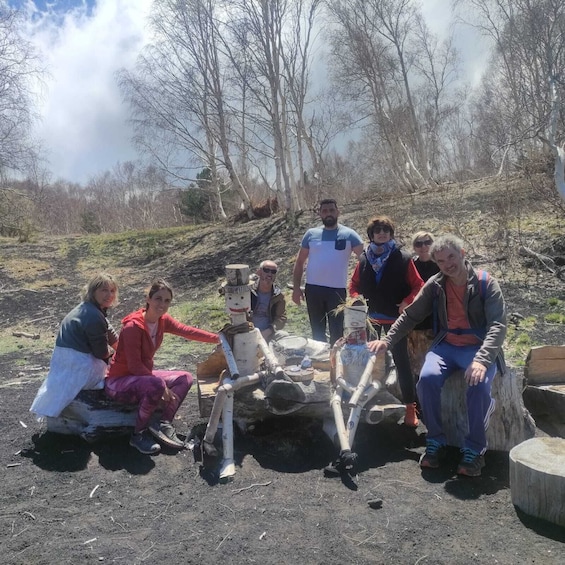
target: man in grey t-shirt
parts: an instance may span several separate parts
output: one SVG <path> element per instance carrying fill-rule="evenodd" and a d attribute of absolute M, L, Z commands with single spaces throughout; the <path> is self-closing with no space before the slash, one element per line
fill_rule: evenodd
<path fill-rule="evenodd" d="M 332 346 L 343 333 L 343 314 L 335 314 L 335 308 L 345 301 L 349 261 L 352 252 L 359 257 L 363 250 L 362 238 L 353 230 L 338 223 L 339 211 L 336 201 L 332 199 L 325 199 L 320 202 L 319 213 L 323 226 L 309 229 L 303 238 L 293 271 L 293 301 L 299 306 L 302 299 L 306 299 L 310 323 L 314 340 L 326 342 L 326 325 L 329 326 L 330 342 Z M 300 286 L 306 264 L 306 282 L 304 294 Z"/>

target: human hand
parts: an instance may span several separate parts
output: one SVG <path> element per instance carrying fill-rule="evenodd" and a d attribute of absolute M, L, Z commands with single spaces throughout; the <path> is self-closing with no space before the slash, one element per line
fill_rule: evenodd
<path fill-rule="evenodd" d="M 474 386 L 484 381 L 487 370 L 485 366 L 478 362 L 474 361 L 466 369 L 464 377 L 466 381 L 469 386 Z"/>
<path fill-rule="evenodd" d="M 298 305 L 302 304 L 301 303 L 301 300 L 304 299 L 304 294 L 302 290 L 299 286 L 297 288 L 296 285 L 293 289 L 292 298 L 293 302 Z"/>
<path fill-rule="evenodd" d="M 385 352 L 388 348 L 387 343 L 382 340 L 375 340 L 367 342 L 367 345 L 370 351 L 371 351 L 378 355 L 382 352 Z"/>
<path fill-rule="evenodd" d="M 408 303 L 404 300 L 399 304 L 398 303 L 398 308 L 400 315 L 408 305 Z"/>
<path fill-rule="evenodd" d="M 166 387 L 162 396 L 162 400 L 167 403 L 170 402 L 174 401 L 178 401 L 178 397 L 172 390 L 167 387 Z"/>

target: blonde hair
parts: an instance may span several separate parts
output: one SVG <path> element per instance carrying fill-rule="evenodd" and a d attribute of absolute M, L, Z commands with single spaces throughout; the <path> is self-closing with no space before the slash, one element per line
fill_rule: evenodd
<path fill-rule="evenodd" d="M 427 231 L 417 231 L 412 237 L 412 246 L 414 247 L 416 242 L 420 239 L 425 238 L 431 239 L 433 243 L 434 239 L 434 235 Z"/>
<path fill-rule="evenodd" d="M 115 289 L 115 295 L 111 306 L 115 306 L 118 302 L 118 285 L 114 278 L 110 274 L 104 273 L 99 273 L 91 278 L 82 290 L 81 297 L 82 301 L 96 303 L 94 296 L 95 293 L 98 289 L 107 285 L 112 289 Z"/>

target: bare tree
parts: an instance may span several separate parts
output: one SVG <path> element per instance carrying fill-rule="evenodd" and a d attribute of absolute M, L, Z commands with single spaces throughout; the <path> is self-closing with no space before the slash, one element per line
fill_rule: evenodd
<path fill-rule="evenodd" d="M 540 138 L 559 159 L 558 142 L 564 135 L 564 126 L 560 103 L 564 86 L 562 70 L 565 66 L 565 0 L 466 0 L 457 2 L 461 19 L 477 29 L 492 42 L 494 49 L 488 72 L 482 85 L 482 91 L 476 107 L 480 120 L 476 132 L 484 154 L 490 153 L 492 165 L 501 169 L 505 162 L 511 161 L 516 162 L 535 148 Z"/>
<path fill-rule="evenodd" d="M 433 136 L 426 136 L 427 128 L 432 125 L 437 128 L 444 109 L 440 107 L 455 59 L 453 49 L 447 43 L 440 58 L 432 35 L 421 22 L 422 16 L 414 0 L 330 0 L 330 7 L 336 26 L 330 29 L 334 62 L 334 79 L 343 94 L 356 103 L 358 112 L 371 124 L 371 131 L 383 142 L 387 160 L 399 181 L 411 191 L 433 180 L 430 157 Z M 432 108 L 433 122 L 427 121 L 424 100 Z"/>
<path fill-rule="evenodd" d="M 250 198 L 240 179 L 232 157 L 230 136 L 229 113 L 225 102 L 224 77 L 226 70 L 222 64 L 217 47 L 219 30 L 217 26 L 217 7 L 214 0 L 189 0 L 185 2 L 170 0 L 156 0 L 151 21 L 155 37 L 153 42 L 139 59 L 135 73 L 121 72 L 119 81 L 125 96 L 131 105 L 138 134 L 136 139 L 140 147 L 152 155 L 166 171 L 184 183 L 195 175 L 187 172 L 186 161 L 194 162 L 200 170 L 204 164 L 212 171 L 211 188 L 218 200 L 218 210 L 222 211 L 218 166 L 224 166 L 234 187 L 241 199 L 249 217 L 253 216 Z"/>

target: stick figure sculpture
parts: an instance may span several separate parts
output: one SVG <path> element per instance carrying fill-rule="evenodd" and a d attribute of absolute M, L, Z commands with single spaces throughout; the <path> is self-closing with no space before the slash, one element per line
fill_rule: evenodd
<path fill-rule="evenodd" d="M 277 360 L 270 350 L 259 329 L 254 328 L 247 318 L 251 308 L 251 296 L 249 286 L 249 266 L 241 264 L 226 265 L 226 284 L 224 288 L 226 307 L 231 323 L 226 325 L 219 334 L 220 340 L 228 369 L 222 373 L 213 406 L 202 443 L 203 463 L 216 459 L 218 454 L 213 442 L 221 419 L 222 427 L 223 458 L 220 467 L 219 477 L 222 482 L 232 480 L 235 473 L 233 442 L 233 414 L 234 394 L 237 390 L 257 384 L 271 375 L 284 379 L 284 373 Z M 264 360 L 265 369 L 261 371 L 261 365 Z"/>
<path fill-rule="evenodd" d="M 338 459 L 325 469 L 326 475 L 339 474 L 343 472 L 354 473 L 357 459 L 357 455 L 352 448 L 362 410 L 366 405 L 380 390 L 382 384 L 377 380 L 373 380 L 376 357 L 367 347 L 367 307 L 365 301 L 356 298 L 354 302 L 344 307 L 344 337 L 336 342 L 333 350 L 335 369 L 334 389 L 330 402 L 333 415 L 333 422 L 327 421 L 324 426 L 326 433 L 332 437 L 335 433 L 339 442 L 340 451 Z M 344 423 L 343 405 L 349 409 L 349 416 Z"/>

